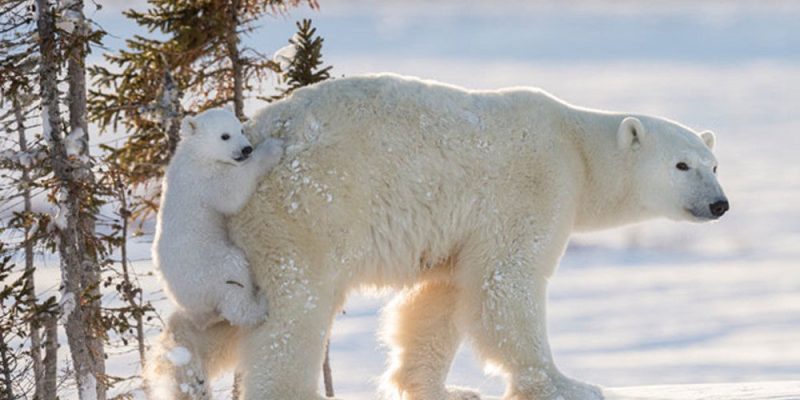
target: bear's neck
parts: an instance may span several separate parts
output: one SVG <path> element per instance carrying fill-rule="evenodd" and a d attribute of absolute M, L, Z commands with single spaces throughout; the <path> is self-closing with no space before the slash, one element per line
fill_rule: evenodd
<path fill-rule="evenodd" d="M 634 186 L 632 169 L 636 167 L 633 154 L 619 149 L 617 142 L 617 134 L 620 123 L 628 114 L 612 113 L 586 109 L 576 109 L 570 122 L 574 128 L 572 132 L 582 165 L 583 187 L 574 225 L 575 230 L 584 231 L 607 229 L 641 221 L 649 218 L 638 197 L 638 192 Z"/>

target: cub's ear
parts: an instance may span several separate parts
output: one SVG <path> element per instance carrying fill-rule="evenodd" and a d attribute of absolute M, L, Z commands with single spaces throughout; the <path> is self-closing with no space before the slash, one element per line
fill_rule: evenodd
<path fill-rule="evenodd" d="M 645 128 L 644 127 L 640 120 L 634 117 L 626 117 L 621 122 L 618 130 L 617 137 L 618 147 L 621 149 L 625 149 L 630 147 L 634 144 L 639 142 L 646 134 Z"/>
<path fill-rule="evenodd" d="M 233 103 L 226 103 L 222 108 L 226 111 L 227 111 L 233 114 L 235 113 L 235 111 Z"/>
<path fill-rule="evenodd" d="M 700 136 L 706 145 L 709 149 L 713 150 L 714 146 L 715 146 L 716 140 L 715 134 L 711 131 L 706 130 L 708 131 L 703 131 L 700 135 Z"/>
<path fill-rule="evenodd" d="M 196 133 L 198 124 L 194 117 L 190 116 L 185 116 L 182 121 L 181 128 L 180 132 L 182 136 L 190 136 Z"/>

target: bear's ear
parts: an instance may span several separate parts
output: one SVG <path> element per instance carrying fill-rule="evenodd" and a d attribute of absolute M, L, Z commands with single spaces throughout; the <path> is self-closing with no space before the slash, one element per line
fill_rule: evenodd
<path fill-rule="evenodd" d="M 634 117 L 626 117 L 621 122 L 618 130 L 617 137 L 618 145 L 620 149 L 625 149 L 632 146 L 634 144 L 639 142 L 645 136 L 646 132 L 643 125 L 640 120 Z"/>
<path fill-rule="evenodd" d="M 223 107 L 224 110 L 231 113 L 231 114 L 235 114 L 235 109 L 233 103 L 226 103 Z"/>
<path fill-rule="evenodd" d="M 196 133 L 197 127 L 197 121 L 191 116 L 185 116 L 182 121 L 181 128 L 180 132 L 182 136 L 189 136 Z"/>
<path fill-rule="evenodd" d="M 700 135 L 700 136 L 706 145 L 709 149 L 713 150 L 714 146 L 715 146 L 716 140 L 715 134 L 711 131 L 706 130 L 708 131 L 703 131 Z"/>

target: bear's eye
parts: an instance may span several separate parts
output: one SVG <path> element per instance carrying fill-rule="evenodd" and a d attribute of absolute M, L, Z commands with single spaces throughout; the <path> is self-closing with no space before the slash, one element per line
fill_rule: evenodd
<path fill-rule="evenodd" d="M 690 168 L 689 167 L 686 163 L 682 162 L 680 162 L 676 164 L 676 168 L 682 171 L 686 171 Z"/>
<path fill-rule="evenodd" d="M 717 166 L 714 166 L 713 169 L 713 173 L 716 174 L 717 172 Z"/>
<path fill-rule="evenodd" d="M 226 141 L 230 139 L 230 135 L 226 133 L 225 133 L 221 135 L 221 139 L 224 141 Z"/>

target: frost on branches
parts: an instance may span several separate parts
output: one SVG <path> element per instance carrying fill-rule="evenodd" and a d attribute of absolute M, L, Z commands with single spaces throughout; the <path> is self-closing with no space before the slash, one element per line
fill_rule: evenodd
<path fill-rule="evenodd" d="M 81 156 L 85 147 L 84 132 L 82 128 L 76 126 L 65 138 L 65 148 L 66 154 L 68 158 L 72 158 Z"/>
<path fill-rule="evenodd" d="M 290 44 L 286 46 L 281 48 L 274 53 L 273 57 L 273 61 L 278 64 L 282 72 L 288 71 L 294 60 L 298 51 L 297 44 L 300 40 L 299 34 L 295 33 L 290 40 L 289 39 Z"/>

